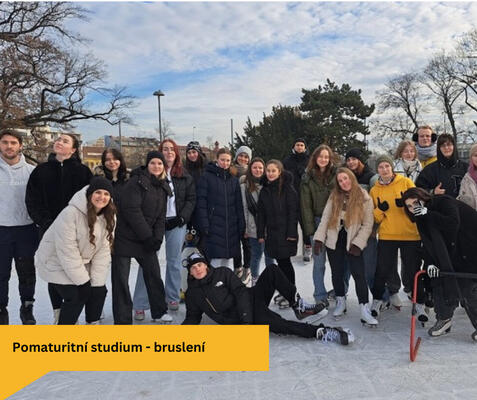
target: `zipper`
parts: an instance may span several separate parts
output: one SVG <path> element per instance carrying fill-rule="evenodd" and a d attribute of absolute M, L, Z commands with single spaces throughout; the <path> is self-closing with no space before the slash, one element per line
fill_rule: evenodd
<path fill-rule="evenodd" d="M 205 297 L 205 299 L 214 312 L 218 314 L 218 312 L 207 297 Z"/>

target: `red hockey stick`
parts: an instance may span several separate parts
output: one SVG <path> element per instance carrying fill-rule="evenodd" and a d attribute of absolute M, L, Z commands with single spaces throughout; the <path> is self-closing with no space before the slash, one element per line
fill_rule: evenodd
<path fill-rule="evenodd" d="M 417 291 L 419 276 L 423 274 L 427 274 L 425 270 L 420 270 L 415 274 L 414 281 L 412 301 L 412 311 L 411 322 L 410 345 L 410 358 L 411 362 L 415 361 L 417 354 L 421 341 L 421 337 L 418 337 L 415 343 L 415 326 L 416 318 L 417 310 L 416 312 L 417 296 Z"/>

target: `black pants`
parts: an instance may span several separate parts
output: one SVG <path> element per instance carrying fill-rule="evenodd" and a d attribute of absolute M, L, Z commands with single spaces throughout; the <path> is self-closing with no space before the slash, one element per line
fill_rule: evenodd
<path fill-rule="evenodd" d="M 129 286 L 129 279 L 131 258 L 122 256 L 112 255 L 112 280 L 113 302 L 113 315 L 115 324 L 132 324 L 132 314 L 133 306 Z M 165 299 L 165 291 L 163 282 L 161 278 L 160 268 L 156 252 L 150 252 L 141 257 L 137 257 L 136 259 L 142 269 L 147 292 L 149 300 L 152 319 L 160 319 L 167 311 L 167 305 Z"/>
<path fill-rule="evenodd" d="M 106 286 L 96 287 L 91 287 L 89 282 L 83 285 L 63 285 L 50 283 L 51 289 L 58 297 L 61 297 L 62 301 L 58 325 L 75 325 L 83 309 L 85 307 L 86 322 L 90 323 L 99 320 L 103 309 L 107 292 Z"/>
<path fill-rule="evenodd" d="M 283 318 L 278 314 L 268 308 L 270 302 L 275 291 L 276 290 L 292 304 L 295 302 L 296 288 L 276 265 L 273 264 L 266 267 L 260 275 L 256 285 L 251 289 L 253 305 L 254 319 L 254 324 L 261 325 L 269 325 L 270 331 L 279 334 L 291 334 L 303 337 L 310 338 L 316 337 L 316 330 L 324 325 L 316 326 L 295 321 L 290 321 Z"/>
<path fill-rule="evenodd" d="M 278 266 L 292 285 L 295 285 L 295 272 L 290 258 L 285 258 L 283 259 L 276 259 Z"/>
<path fill-rule="evenodd" d="M 7 307 L 8 303 L 9 282 L 11 274 L 12 262 L 14 259 L 18 278 L 18 288 L 20 296 L 22 302 L 29 301 L 34 301 L 36 279 L 34 263 L 34 255 L 38 245 L 38 232 L 35 226 L 32 224 L 25 226 L 18 226 L 8 227 L 0 226 L 0 306 Z"/>
<path fill-rule="evenodd" d="M 359 303 L 361 304 L 368 303 L 368 289 L 365 276 L 365 269 L 362 252 L 358 257 L 349 254 L 346 249 L 347 239 L 347 233 L 345 229 L 341 229 L 338 235 L 335 250 L 327 248 L 327 253 L 331 268 L 332 276 L 332 281 L 336 296 L 345 296 L 344 273 L 345 259 L 349 266 L 351 274 L 355 282 L 355 287 Z"/>
<path fill-rule="evenodd" d="M 299 225 L 302 232 L 303 245 L 307 246 L 311 246 L 311 240 L 310 236 L 304 234 L 303 223 L 301 215 L 301 211 L 300 213 L 299 220 Z"/>
<path fill-rule="evenodd" d="M 467 279 L 456 279 L 462 297 L 461 302 L 474 328 L 477 330 L 477 280 Z M 450 300 L 445 298 L 442 285 L 436 284 L 438 285 L 433 286 L 433 291 L 434 305 L 437 319 L 440 320 L 448 319 L 453 317 L 454 311 L 457 307 L 460 299 Z M 437 278 L 440 279 L 454 279 L 452 278 Z"/>
<path fill-rule="evenodd" d="M 400 280 L 398 272 L 398 249 L 400 249 L 402 262 L 405 267 L 406 278 L 403 280 L 413 282 L 414 274 L 420 270 L 422 262 L 420 249 L 421 245 L 421 241 L 404 241 L 378 240 L 378 255 L 376 272 L 374 284 L 372 291 L 373 298 L 382 300 L 384 292 L 385 286 L 387 286 L 391 295 L 398 292 L 400 287 Z M 419 285 L 418 289 L 417 298 L 418 303 L 424 303 L 424 292 L 423 285 Z"/>
<path fill-rule="evenodd" d="M 243 264 L 242 261 L 242 255 L 241 253 L 233 259 L 234 265 L 234 269 L 242 267 L 248 268 L 250 267 L 250 263 L 251 253 L 248 238 L 247 239 L 242 236 L 241 241 L 242 248 L 243 252 Z"/>

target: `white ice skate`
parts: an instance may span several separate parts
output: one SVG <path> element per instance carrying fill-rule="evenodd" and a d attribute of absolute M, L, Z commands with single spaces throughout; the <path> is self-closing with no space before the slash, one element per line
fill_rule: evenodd
<path fill-rule="evenodd" d="M 400 311 L 402 306 L 402 302 L 398 293 L 395 293 L 391 295 L 389 299 L 391 305 L 395 308 Z"/>
<path fill-rule="evenodd" d="M 347 311 L 346 306 L 346 297 L 344 296 L 337 296 L 336 299 L 336 306 L 334 311 L 333 312 L 333 317 L 336 319 L 340 318 Z"/>
<path fill-rule="evenodd" d="M 416 313 L 418 321 L 420 321 L 422 325 L 423 326 L 429 319 L 428 315 L 426 311 L 426 308 L 424 304 L 416 304 Z"/>
<path fill-rule="evenodd" d="M 383 306 L 383 301 L 381 300 L 374 299 L 372 303 L 371 310 L 371 315 L 376 318 L 379 317 L 381 310 L 382 312 Z"/>
<path fill-rule="evenodd" d="M 361 317 L 361 321 L 363 325 L 371 327 L 375 327 L 378 325 L 378 321 L 372 316 L 367 304 L 361 303 L 363 304 L 360 304 Z"/>

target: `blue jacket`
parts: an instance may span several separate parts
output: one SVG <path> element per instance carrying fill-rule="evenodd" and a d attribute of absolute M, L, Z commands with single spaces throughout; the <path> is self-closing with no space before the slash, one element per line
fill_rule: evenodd
<path fill-rule="evenodd" d="M 245 231 L 245 222 L 240 188 L 238 178 L 231 175 L 229 171 L 221 168 L 214 162 L 210 162 L 206 167 L 204 172 L 199 181 L 197 188 L 197 206 L 196 211 L 199 228 L 201 235 L 204 235 L 206 242 L 206 255 L 209 260 L 213 258 L 232 258 L 240 254 L 240 239 L 243 235 Z"/>

